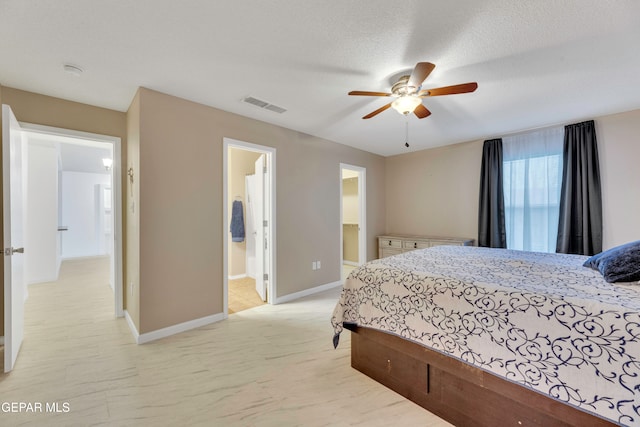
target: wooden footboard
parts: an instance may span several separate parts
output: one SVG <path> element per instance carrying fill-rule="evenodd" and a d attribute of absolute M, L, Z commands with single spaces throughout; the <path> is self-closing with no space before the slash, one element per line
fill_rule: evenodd
<path fill-rule="evenodd" d="M 352 331 L 351 366 L 444 419 L 457 426 L 580 426 L 614 426 L 615 424 L 500 378 L 492 374 L 393 335 L 371 329 L 355 327 Z"/>

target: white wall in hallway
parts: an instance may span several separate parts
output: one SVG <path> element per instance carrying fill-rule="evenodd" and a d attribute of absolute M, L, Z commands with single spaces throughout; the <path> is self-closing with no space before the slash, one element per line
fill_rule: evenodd
<path fill-rule="evenodd" d="M 110 183 L 110 175 L 104 174 L 66 171 L 62 172 L 61 185 L 62 214 L 60 224 L 69 227 L 61 236 L 62 242 L 62 259 L 104 255 L 109 254 L 105 244 L 107 228 L 101 217 L 105 213 L 99 211 L 101 194 L 99 186 L 108 187 Z"/>

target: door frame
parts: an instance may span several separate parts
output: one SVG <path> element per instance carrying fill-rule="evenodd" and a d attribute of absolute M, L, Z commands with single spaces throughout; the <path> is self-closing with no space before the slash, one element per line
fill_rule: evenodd
<path fill-rule="evenodd" d="M 113 257 L 112 274 L 114 281 L 114 309 L 115 317 L 124 317 L 123 298 L 123 276 L 122 203 L 122 171 L 121 148 L 121 138 L 113 136 L 35 124 L 20 122 L 23 131 L 61 137 L 65 137 L 112 144 L 113 160 L 112 164 L 111 181 L 112 194 L 111 195 L 114 226 L 113 235 L 114 241 L 112 257 Z"/>
<path fill-rule="evenodd" d="M 223 192 L 222 196 L 223 216 L 223 293 L 223 309 L 224 319 L 228 318 L 228 266 L 229 223 L 228 184 L 228 158 L 229 148 L 235 148 L 259 153 L 265 155 L 267 167 L 271 169 L 268 175 L 267 184 L 269 188 L 269 219 L 267 230 L 269 237 L 268 243 L 270 246 L 268 265 L 268 271 L 269 277 L 267 291 L 267 304 L 276 304 L 277 298 L 277 286 L 276 263 L 277 254 L 276 229 L 276 150 L 275 148 L 238 140 L 226 137 L 223 137 Z"/>
<path fill-rule="evenodd" d="M 358 264 L 361 265 L 365 264 L 367 260 L 367 253 L 366 236 L 367 232 L 366 221 L 366 168 L 344 163 L 340 163 L 339 177 L 340 189 L 339 223 L 340 225 L 340 256 L 339 265 L 341 270 L 344 261 L 343 246 L 343 227 L 344 229 L 343 220 L 343 170 L 349 170 L 358 174 L 358 208 L 359 222 L 358 245 Z M 342 273 L 340 269 L 340 278 Z"/>

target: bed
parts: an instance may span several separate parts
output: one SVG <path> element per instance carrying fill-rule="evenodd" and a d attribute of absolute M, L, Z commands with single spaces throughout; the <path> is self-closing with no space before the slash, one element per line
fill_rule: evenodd
<path fill-rule="evenodd" d="M 472 247 L 438 246 L 369 262 L 353 271 L 347 279 L 332 317 L 335 347 L 344 328 L 351 329 L 351 360 L 352 366 L 456 425 L 640 425 L 640 286 L 636 283 L 607 283 L 599 272 L 582 266 L 587 257 Z"/>

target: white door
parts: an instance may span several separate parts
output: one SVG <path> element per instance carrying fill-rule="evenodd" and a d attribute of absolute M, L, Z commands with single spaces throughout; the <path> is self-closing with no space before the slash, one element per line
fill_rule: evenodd
<path fill-rule="evenodd" d="M 268 270 L 268 261 L 265 256 L 265 252 L 267 247 L 267 240 L 266 229 L 264 225 L 267 219 L 265 213 L 265 165 L 266 167 L 265 155 L 261 155 L 255 163 L 255 177 L 254 208 L 254 219 L 256 228 L 255 251 L 256 259 L 255 263 L 256 289 L 262 300 L 266 301 L 267 297 L 266 290 L 267 283 L 265 279 L 265 275 Z"/>
<path fill-rule="evenodd" d="M 3 221 L 4 243 L 4 351 L 5 355 L 4 366 L 4 372 L 8 372 L 13 369 L 23 338 L 24 316 L 24 283 L 23 266 L 24 258 L 22 254 L 24 252 L 22 231 L 23 221 L 23 203 L 22 192 L 23 186 L 22 171 L 23 149 L 21 129 L 9 106 L 2 104 L 2 145 L 3 179 Z"/>
<path fill-rule="evenodd" d="M 263 285 L 263 300 L 267 301 L 268 292 L 267 292 L 269 281 L 272 280 L 270 267 L 271 265 L 270 259 L 271 245 L 271 237 L 269 232 L 271 223 L 271 219 L 270 215 L 271 209 L 270 203 L 271 199 L 271 176 L 271 166 L 269 162 L 270 157 L 263 155 L 265 166 L 263 176 L 263 182 L 262 186 L 263 192 L 263 202 L 262 206 L 263 212 L 263 219 L 264 245 L 262 246 L 263 252 L 263 270 L 267 278 Z"/>
<path fill-rule="evenodd" d="M 247 175 L 245 178 L 245 198 L 246 202 L 245 209 L 246 213 L 245 220 L 245 228 L 246 248 L 245 255 L 246 275 L 251 278 L 255 279 L 256 275 L 255 269 L 256 255 L 256 233 L 254 197 L 255 191 L 255 175 Z"/>

